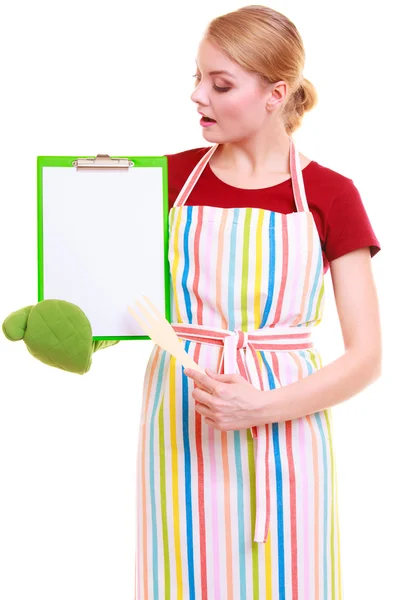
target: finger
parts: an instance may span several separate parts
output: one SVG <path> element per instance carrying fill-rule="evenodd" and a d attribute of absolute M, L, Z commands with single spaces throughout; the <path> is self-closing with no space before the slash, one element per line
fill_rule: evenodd
<path fill-rule="evenodd" d="M 207 375 L 219 381 L 228 382 L 233 382 L 235 383 L 242 380 L 242 376 L 240 374 L 234 373 L 218 373 L 214 372 L 207 368 L 205 369 L 207 374 Z"/>
<path fill-rule="evenodd" d="M 201 385 L 195 382 L 193 382 L 194 386 L 194 389 L 203 390 L 205 392 L 209 393 L 209 390 L 205 388 Z"/>
<path fill-rule="evenodd" d="M 212 410 L 213 404 L 212 395 L 207 392 L 202 390 L 199 388 L 195 388 L 195 389 L 192 394 L 192 397 L 198 402 L 205 405 L 211 410 Z"/>
<path fill-rule="evenodd" d="M 197 385 L 205 390 L 209 391 L 211 393 L 216 393 L 216 387 L 212 379 L 206 375 L 202 373 L 192 369 L 184 369 L 184 374 L 188 377 L 192 379 Z"/>
<path fill-rule="evenodd" d="M 213 420 L 209 418 L 205 417 L 204 419 L 204 423 L 209 426 L 213 428 L 214 429 L 219 429 L 217 425 L 216 421 Z"/>
<path fill-rule="evenodd" d="M 199 402 L 197 402 L 195 408 L 196 411 L 200 414 L 211 419 L 213 419 L 215 416 L 208 408 L 206 405 Z"/>
<path fill-rule="evenodd" d="M 205 423 L 210 424 L 215 428 L 217 428 L 217 424 L 215 420 L 214 419 L 214 415 L 203 405 L 199 403 L 197 403 L 195 409 L 203 418 L 205 422 Z"/>

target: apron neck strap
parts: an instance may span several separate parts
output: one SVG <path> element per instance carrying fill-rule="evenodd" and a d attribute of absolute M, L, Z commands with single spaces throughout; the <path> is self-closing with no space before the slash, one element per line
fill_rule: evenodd
<path fill-rule="evenodd" d="M 297 150 L 291 137 L 289 137 L 290 141 L 290 151 L 289 160 L 291 179 L 294 195 L 297 211 L 309 211 L 308 205 L 306 197 L 299 155 Z M 211 157 L 219 146 L 219 142 L 211 147 L 201 158 L 193 169 L 182 188 L 173 205 L 175 207 L 183 206 Z"/>

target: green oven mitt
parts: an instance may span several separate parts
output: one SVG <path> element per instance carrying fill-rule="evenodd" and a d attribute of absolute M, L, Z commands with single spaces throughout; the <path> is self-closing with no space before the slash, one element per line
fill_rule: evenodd
<path fill-rule="evenodd" d="M 60 299 L 46 299 L 34 305 L 27 306 L 10 314 L 3 322 L 2 329 L 5 336 L 11 341 L 17 341 L 23 339 L 30 353 L 36 358 L 47 365 L 75 373 L 84 374 L 89 371 L 92 361 L 92 354 L 100 349 L 117 344 L 120 340 L 93 340 L 91 324 L 83 311 L 76 305 Z"/>

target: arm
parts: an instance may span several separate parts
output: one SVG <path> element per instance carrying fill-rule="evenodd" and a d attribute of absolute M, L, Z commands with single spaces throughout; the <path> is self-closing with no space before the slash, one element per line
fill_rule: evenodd
<path fill-rule="evenodd" d="M 332 261 L 330 266 L 335 298 L 346 352 L 334 361 L 308 376 L 288 385 L 266 393 L 268 405 L 266 414 L 269 422 L 280 422 L 297 418 L 332 407 L 356 395 L 381 376 L 381 333 L 378 300 L 371 265 L 370 249 L 365 247 L 348 253 Z"/>

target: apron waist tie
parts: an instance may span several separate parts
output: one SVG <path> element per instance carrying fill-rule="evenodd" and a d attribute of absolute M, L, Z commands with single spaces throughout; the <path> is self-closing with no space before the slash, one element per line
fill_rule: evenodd
<path fill-rule="evenodd" d="M 311 332 L 312 327 L 300 326 L 269 326 L 250 332 L 246 332 L 236 329 L 234 331 L 195 324 L 171 323 L 179 338 L 207 344 L 223 346 L 223 354 L 218 373 L 239 373 L 259 390 L 264 390 L 262 375 L 256 350 L 269 350 L 274 351 L 296 349 L 308 349 L 313 347 Z M 269 485 L 267 485 L 269 448 L 267 435 L 269 424 L 251 427 L 252 438 L 257 438 L 256 457 L 256 516 L 254 541 L 265 543 L 268 537 L 270 514 L 270 508 Z M 276 387 L 280 387 L 279 379 L 275 378 Z"/>

